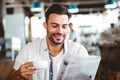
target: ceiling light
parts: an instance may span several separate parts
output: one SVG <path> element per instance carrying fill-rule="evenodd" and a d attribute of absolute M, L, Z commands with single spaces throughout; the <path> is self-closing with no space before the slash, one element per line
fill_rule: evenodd
<path fill-rule="evenodd" d="M 71 13 L 75 13 L 79 12 L 79 10 L 76 4 L 72 3 L 70 3 L 68 9 L 69 12 Z"/>
<path fill-rule="evenodd" d="M 112 9 L 117 7 L 117 5 L 115 0 L 108 0 L 105 6 L 106 9 Z"/>
<path fill-rule="evenodd" d="M 38 12 L 42 10 L 42 4 L 37 0 L 35 0 L 31 5 L 31 11 L 34 12 Z"/>

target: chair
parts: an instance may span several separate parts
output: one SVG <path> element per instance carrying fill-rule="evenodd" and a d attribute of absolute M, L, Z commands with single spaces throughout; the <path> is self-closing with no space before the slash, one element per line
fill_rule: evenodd
<path fill-rule="evenodd" d="M 1 57 L 5 57 L 5 39 L 4 38 L 0 38 L 0 55 Z"/>

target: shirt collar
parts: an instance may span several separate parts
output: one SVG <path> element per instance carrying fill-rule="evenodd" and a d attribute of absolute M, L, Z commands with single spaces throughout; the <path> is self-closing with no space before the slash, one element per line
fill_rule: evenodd
<path fill-rule="evenodd" d="M 43 41 L 42 44 L 44 46 L 42 46 L 45 52 L 46 51 L 50 51 L 48 49 L 47 40 L 46 42 L 46 37 L 41 40 Z M 68 50 L 68 41 L 69 40 L 65 39 L 64 44 L 64 50 L 66 54 Z"/>
<path fill-rule="evenodd" d="M 44 47 L 43 48 L 44 51 L 48 51 L 47 40 L 46 42 L 46 37 L 42 39 L 42 45 L 44 45 L 40 47 Z"/>

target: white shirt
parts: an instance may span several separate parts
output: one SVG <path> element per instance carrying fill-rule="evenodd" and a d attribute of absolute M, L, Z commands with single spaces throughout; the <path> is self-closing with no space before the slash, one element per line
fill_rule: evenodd
<path fill-rule="evenodd" d="M 44 60 L 48 60 L 46 61 L 50 62 L 49 53 L 48 47 L 47 45 L 46 38 L 45 38 L 38 40 L 28 43 L 20 52 L 17 56 L 15 61 L 14 68 L 16 70 L 18 70 L 21 64 L 23 64 L 30 61 L 34 61 L 43 59 Z M 59 55 L 53 58 L 54 59 L 56 60 L 53 61 L 57 60 L 55 58 L 57 58 L 59 56 L 61 56 L 61 60 L 62 59 L 66 57 L 73 56 L 88 56 L 88 53 L 86 49 L 81 44 L 73 42 L 73 41 L 66 39 L 65 38 L 64 47 L 64 54 L 63 56 Z M 53 71 L 54 69 L 53 73 L 54 72 L 56 71 L 54 70 L 55 68 L 59 70 L 60 65 L 59 65 L 57 67 L 53 66 Z M 59 58 L 58 60 L 59 64 L 60 64 L 60 57 Z M 56 65 L 57 62 L 56 62 L 52 65 Z M 57 70 L 56 73 L 58 74 Z M 55 76 L 54 79 L 56 79 Z"/>
<path fill-rule="evenodd" d="M 54 77 L 53 75 L 53 80 L 57 80 L 57 76 L 59 72 L 60 64 L 62 60 L 61 56 L 62 57 L 63 57 L 64 51 L 62 50 L 57 56 L 53 57 L 52 56 L 53 64 L 53 73 Z"/>

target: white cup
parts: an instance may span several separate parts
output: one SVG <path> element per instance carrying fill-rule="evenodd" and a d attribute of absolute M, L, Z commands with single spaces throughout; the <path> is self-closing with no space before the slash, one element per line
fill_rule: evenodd
<path fill-rule="evenodd" d="M 49 68 L 48 61 L 46 60 L 35 60 L 37 61 L 33 61 L 33 65 L 36 70 L 34 74 L 33 75 L 33 80 L 48 80 L 49 78 Z"/>

